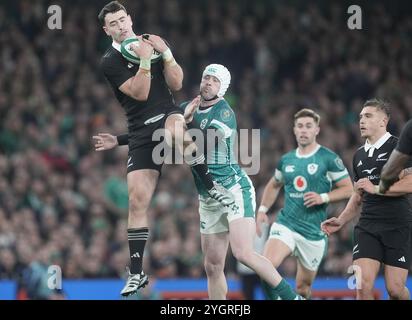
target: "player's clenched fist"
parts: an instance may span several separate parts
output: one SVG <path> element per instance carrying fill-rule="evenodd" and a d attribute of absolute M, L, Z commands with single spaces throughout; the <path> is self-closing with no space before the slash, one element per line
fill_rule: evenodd
<path fill-rule="evenodd" d="M 157 51 L 161 53 L 164 53 L 168 48 L 168 47 L 165 42 L 162 38 L 156 35 L 148 34 L 147 34 L 143 36 L 143 40 L 144 42 L 149 44 Z"/>

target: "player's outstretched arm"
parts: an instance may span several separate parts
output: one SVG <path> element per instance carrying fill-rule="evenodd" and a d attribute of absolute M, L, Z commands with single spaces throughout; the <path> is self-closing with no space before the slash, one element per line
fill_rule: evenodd
<path fill-rule="evenodd" d="M 92 136 L 95 141 L 95 151 L 102 151 L 109 150 L 119 145 L 119 141 L 117 137 L 108 133 L 100 133 L 96 136 Z"/>
<path fill-rule="evenodd" d="M 276 200 L 280 190 L 284 184 L 272 177 L 268 182 L 264 190 L 260 206 L 259 205 L 258 212 L 256 218 L 256 232 L 259 238 L 261 235 L 261 223 L 268 223 L 267 213 L 269 209 L 274 203 Z"/>
<path fill-rule="evenodd" d="M 331 235 L 341 229 L 346 223 L 350 221 L 360 213 L 361 202 L 362 198 L 361 194 L 358 192 L 353 192 L 345 208 L 342 212 L 338 217 L 333 217 L 326 220 L 321 224 L 321 228 L 327 235 Z"/>

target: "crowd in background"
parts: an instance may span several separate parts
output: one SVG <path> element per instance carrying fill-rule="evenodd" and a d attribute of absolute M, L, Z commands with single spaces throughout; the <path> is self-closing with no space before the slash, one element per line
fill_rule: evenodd
<path fill-rule="evenodd" d="M 99 70 L 100 57 L 111 43 L 100 26 L 96 16 L 106 1 L 52 1 L 62 6 L 63 22 L 61 31 L 47 28 L 47 7 L 51 2 L 22 0 L 0 2 L 0 279 L 14 279 L 28 288 L 36 283 L 36 273 L 53 264 L 61 266 L 65 278 L 118 278 L 123 276 L 129 260 L 127 240 L 127 211 L 128 205 L 126 175 L 127 147 L 119 147 L 113 151 L 95 152 L 91 137 L 99 132 L 124 133 L 127 128 L 125 114 Z M 239 128 L 261 130 L 260 172 L 251 177 L 259 199 L 282 154 L 296 147 L 292 129 L 294 112 L 303 107 L 313 108 L 322 115 L 319 143 L 339 153 L 351 173 L 351 157 L 363 142 L 358 131 L 358 115 L 365 100 L 372 97 L 384 97 L 392 103 L 392 116 L 388 130 L 396 135 L 412 113 L 412 24 L 411 11 L 387 7 L 379 2 L 363 7 L 363 30 L 350 30 L 347 26 L 347 7 L 334 1 L 325 5 L 297 0 L 292 6 L 286 1 L 226 1 L 142 0 L 123 2 L 133 18 L 135 32 L 158 34 L 167 40 L 185 75 L 183 89 L 174 96 L 177 104 L 197 95 L 202 69 L 209 63 L 222 63 L 232 72 L 232 82 L 226 97 L 235 111 Z M 186 166 L 166 165 L 150 209 L 150 237 L 144 261 L 146 272 L 156 278 L 189 277 L 204 277 L 199 231 L 198 201 L 190 171 Z M 327 254 L 319 272 L 320 276 L 346 276 L 351 260 L 352 222 L 330 238 Z M 285 276 L 294 276 L 297 264 L 289 258 L 278 270 Z M 238 274 L 234 259 L 230 256 L 227 260 L 226 274 L 229 278 Z M 329 206 L 330 215 L 336 215 L 344 208 L 345 202 Z M 282 195 L 271 211 L 274 215 L 283 205 Z"/>

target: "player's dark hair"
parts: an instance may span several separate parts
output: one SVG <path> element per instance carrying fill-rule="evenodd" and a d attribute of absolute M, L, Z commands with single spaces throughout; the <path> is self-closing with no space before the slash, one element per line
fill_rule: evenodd
<path fill-rule="evenodd" d="M 111 2 L 105 5 L 102 9 L 98 15 L 98 18 L 101 24 L 104 25 L 105 25 L 105 16 L 109 13 L 114 13 L 122 10 L 126 12 L 127 13 L 126 9 L 120 2 L 116 1 L 111 1 Z"/>
<path fill-rule="evenodd" d="M 321 117 L 320 116 L 320 115 L 311 109 L 307 108 L 305 108 L 298 111 L 294 116 L 294 120 L 296 124 L 297 119 L 305 117 L 309 117 L 313 118 L 316 124 L 319 125 Z"/>
<path fill-rule="evenodd" d="M 374 99 L 367 100 L 364 104 L 363 107 L 374 107 L 383 112 L 387 115 L 388 119 L 390 118 L 391 112 L 391 107 L 389 102 L 385 100 L 376 98 L 372 98 Z"/>

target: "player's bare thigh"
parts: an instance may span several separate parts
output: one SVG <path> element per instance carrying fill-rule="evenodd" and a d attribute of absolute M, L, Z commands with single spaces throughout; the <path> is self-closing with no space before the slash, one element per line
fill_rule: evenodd
<path fill-rule="evenodd" d="M 287 245 L 282 241 L 278 239 L 270 238 L 269 238 L 266 243 L 264 248 L 263 255 L 271 261 L 275 268 L 279 267 L 284 260 L 289 256 L 293 253 L 292 252 L 288 245 Z"/>
<path fill-rule="evenodd" d="M 254 217 L 245 217 L 232 220 L 229 224 L 229 236 L 231 248 L 235 257 L 247 252 L 250 253 L 255 251 L 253 245 L 256 231 L 256 227 Z"/>
<path fill-rule="evenodd" d="M 187 126 L 184 119 L 183 115 L 179 114 L 180 113 L 176 113 L 168 116 L 165 122 L 165 129 L 168 135 L 171 139 L 173 144 L 181 154 L 189 155 L 197 150 L 197 145 L 193 141 L 191 136 L 187 130 Z"/>

